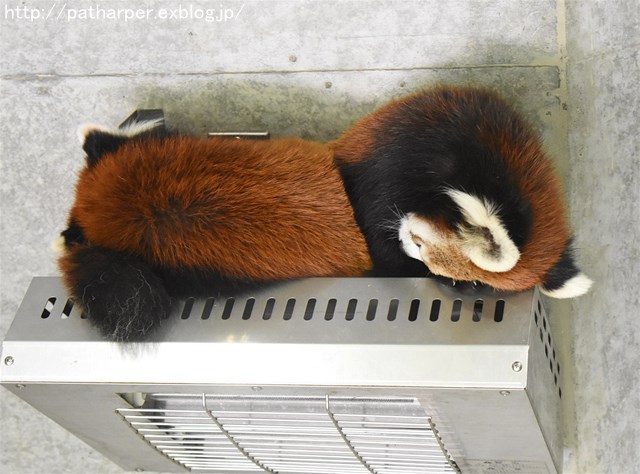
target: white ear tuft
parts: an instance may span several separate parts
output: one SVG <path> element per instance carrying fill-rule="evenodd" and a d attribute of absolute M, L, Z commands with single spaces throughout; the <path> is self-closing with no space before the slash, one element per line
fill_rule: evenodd
<path fill-rule="evenodd" d="M 589 290 L 593 283 L 584 273 L 580 273 L 566 281 L 561 287 L 553 290 L 546 290 L 543 285 L 540 289 L 542 293 L 550 297 L 562 299 L 565 298 L 571 298 L 583 295 Z"/>
<path fill-rule="evenodd" d="M 137 135 L 154 129 L 162 125 L 164 122 L 163 118 L 156 119 L 142 122 L 135 122 L 118 129 L 111 129 L 104 126 L 91 123 L 84 124 L 79 127 L 77 131 L 77 135 L 80 143 L 84 144 L 88 135 L 93 132 L 101 132 L 115 136 L 132 137 Z"/>
<path fill-rule="evenodd" d="M 164 124 L 164 120 L 162 117 L 157 119 L 140 122 L 134 122 L 123 127 L 112 133 L 122 136 L 132 137 L 137 135 L 154 129 Z"/>
<path fill-rule="evenodd" d="M 53 252 L 58 255 L 61 255 L 65 250 L 66 249 L 65 244 L 65 238 L 61 235 L 51 242 L 50 247 Z"/>
<path fill-rule="evenodd" d="M 110 134 L 117 134 L 117 133 L 108 128 L 104 126 L 91 123 L 85 123 L 87 124 L 80 125 L 77 130 L 77 136 L 81 144 L 84 144 L 88 135 L 93 132 L 102 132 Z"/>
<path fill-rule="evenodd" d="M 461 250 L 476 266 L 487 271 L 496 272 L 505 272 L 511 270 L 516 264 L 521 256 L 517 247 L 511 239 L 496 212 L 498 207 L 485 200 L 458 190 L 451 189 L 446 192 L 459 207 L 468 225 L 459 227 L 459 233 L 462 239 Z"/>

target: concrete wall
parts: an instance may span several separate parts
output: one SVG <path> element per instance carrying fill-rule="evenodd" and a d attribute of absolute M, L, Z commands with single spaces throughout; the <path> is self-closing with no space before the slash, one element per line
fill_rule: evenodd
<path fill-rule="evenodd" d="M 638 193 L 638 90 L 638 26 L 633 2 L 571 2 L 567 11 L 562 0 L 458 0 L 331 2 L 214 2 L 215 16 L 233 14 L 225 21 L 157 18 L 161 8 L 176 10 L 176 2 L 78 2 L 31 1 L 26 4 L 12 0 L 0 5 L 0 140 L 1 152 L 0 337 L 5 334 L 32 276 L 58 274 L 48 244 L 63 227 L 83 157 L 74 133 L 78 124 L 89 121 L 115 126 L 136 107 L 164 107 L 169 125 L 195 133 L 228 129 L 269 129 L 276 135 L 299 135 L 323 140 L 333 138 L 353 121 L 387 101 L 438 81 L 492 85 L 516 102 L 542 134 L 560 170 L 568 180 L 576 236 L 585 270 L 598 281 L 595 291 L 572 305 L 556 305 L 550 316 L 561 337 L 557 337 L 568 370 L 564 374 L 568 472 L 634 472 L 640 461 L 634 448 L 640 441 L 634 423 L 638 418 L 638 324 L 633 315 L 637 304 L 637 275 L 631 261 L 638 261 L 638 247 L 632 229 L 640 220 L 634 204 Z M 4 390 L 0 390 L 1 471 L 16 473 L 116 473 L 120 469 Z M 98 8 L 153 8 L 148 17 L 131 21 L 76 18 Z M 565 78 L 566 33 L 569 39 L 569 90 Z M 183 8 L 203 8 L 205 2 L 182 2 Z"/>
<path fill-rule="evenodd" d="M 574 326 L 571 358 L 575 367 L 573 414 L 575 425 L 567 425 L 567 463 L 569 472 L 637 473 L 640 466 L 640 323 L 638 319 L 640 275 L 640 140 L 640 7 L 637 1 L 594 1 L 570 0 L 567 11 L 569 112 L 570 202 L 576 237 L 583 263 L 596 283 L 592 292 L 574 301 L 571 314 Z"/>

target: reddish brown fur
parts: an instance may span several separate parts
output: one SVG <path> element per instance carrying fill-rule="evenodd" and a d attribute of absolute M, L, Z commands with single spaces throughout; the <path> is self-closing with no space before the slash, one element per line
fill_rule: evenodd
<path fill-rule="evenodd" d="M 401 107 L 403 102 L 410 98 L 404 98 L 390 103 L 376 110 L 370 114 L 360 119 L 346 131 L 337 139 L 327 144 L 334 154 L 336 158 L 336 164 L 339 166 L 352 164 L 364 161 L 371 156 L 371 150 L 384 144 L 385 138 L 389 136 L 385 128 L 398 120 L 398 108 Z"/>
<path fill-rule="evenodd" d="M 70 216 L 80 225 L 91 244 L 140 255 L 153 264 L 169 267 L 214 269 L 229 277 L 258 280 L 319 276 L 358 276 L 369 270 L 371 265 L 365 242 L 354 220 L 353 213 L 327 146 L 299 139 L 281 139 L 261 141 L 176 137 L 128 142 L 115 153 L 103 156 L 96 166 L 82 171 L 77 186 L 77 199 Z"/>
<path fill-rule="evenodd" d="M 503 156 L 512 174 L 520 184 L 522 194 L 532 207 L 533 223 L 530 236 L 521 251 L 521 258 L 512 270 L 499 273 L 486 271 L 477 267 L 456 248 L 449 246 L 449 252 L 441 248 L 435 251 L 431 258 L 446 264 L 450 278 L 465 280 L 478 280 L 499 289 L 510 290 L 523 290 L 542 283 L 548 272 L 559 259 L 569 242 L 570 234 L 560 182 L 536 134 L 527 126 L 515 142 L 506 130 L 498 130 L 488 116 L 478 128 L 484 132 L 479 138 L 483 144 Z M 428 115 L 434 123 L 450 112 L 453 103 L 473 103 L 477 89 L 458 87 L 441 86 L 427 92 L 423 92 L 394 101 L 360 120 L 338 139 L 328 144 L 338 157 L 336 161 L 339 166 L 362 162 L 372 155 L 372 150 L 383 145 L 390 128 L 414 127 L 404 109 L 417 101 L 429 108 Z M 433 225 L 452 237 L 454 230 L 445 222 L 433 221 Z M 480 90 L 483 94 L 488 93 L 494 96 L 496 101 L 505 103 L 498 95 L 490 91 Z M 442 95 L 440 91 L 446 91 L 449 96 Z"/>

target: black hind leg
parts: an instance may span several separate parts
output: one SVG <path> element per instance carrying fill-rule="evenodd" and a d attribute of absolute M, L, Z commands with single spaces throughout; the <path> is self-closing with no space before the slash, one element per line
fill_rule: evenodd
<path fill-rule="evenodd" d="M 171 300 L 162 282 L 147 264 L 124 253 L 99 247 L 79 246 L 69 250 L 61 262 L 67 284 L 75 300 L 79 302 L 90 321 L 107 339 L 120 342 L 144 340 L 169 314 Z"/>

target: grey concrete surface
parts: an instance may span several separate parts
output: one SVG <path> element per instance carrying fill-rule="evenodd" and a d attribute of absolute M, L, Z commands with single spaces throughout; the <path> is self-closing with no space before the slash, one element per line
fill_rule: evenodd
<path fill-rule="evenodd" d="M 565 473 L 632 473 L 640 465 L 638 423 L 640 412 L 638 377 L 640 328 L 633 312 L 638 306 L 637 277 L 638 177 L 638 20 L 636 0 L 615 2 L 544 0 L 459 0 L 335 2 L 229 2 L 209 4 L 217 18 L 234 15 L 223 22 L 192 18 L 159 19 L 160 10 L 177 11 L 177 2 L 20 2 L 16 0 L 0 4 L 0 229 L 4 238 L 0 247 L 0 337 L 4 336 L 32 276 L 58 274 L 49 244 L 63 226 L 83 157 L 75 135 L 77 125 L 90 121 L 115 126 L 136 107 L 163 107 L 170 125 L 194 133 L 218 130 L 266 128 L 276 135 L 297 135 L 324 140 L 336 137 L 351 122 L 389 100 L 437 82 L 491 85 L 515 101 L 540 131 L 567 183 L 577 242 L 584 270 L 598 282 L 593 292 L 572 304 L 554 304 L 551 317 L 563 361 L 566 442 Z M 0 471 L 15 473 L 119 473 L 114 465 L 5 390 L 0 390 Z M 141 8 L 154 10 L 143 20 L 78 19 L 92 8 Z M 203 8 L 204 2 L 182 2 L 185 10 Z"/>
<path fill-rule="evenodd" d="M 575 368 L 573 414 L 576 426 L 566 432 L 568 472 L 636 473 L 640 468 L 640 322 L 638 317 L 640 274 L 640 142 L 640 8 L 637 1 L 607 2 L 569 1 L 568 6 L 568 80 L 570 104 L 569 140 L 570 178 L 570 202 L 577 246 L 581 249 L 582 261 L 596 282 L 592 292 L 574 301 L 571 312 L 574 322 L 571 360 Z"/>

